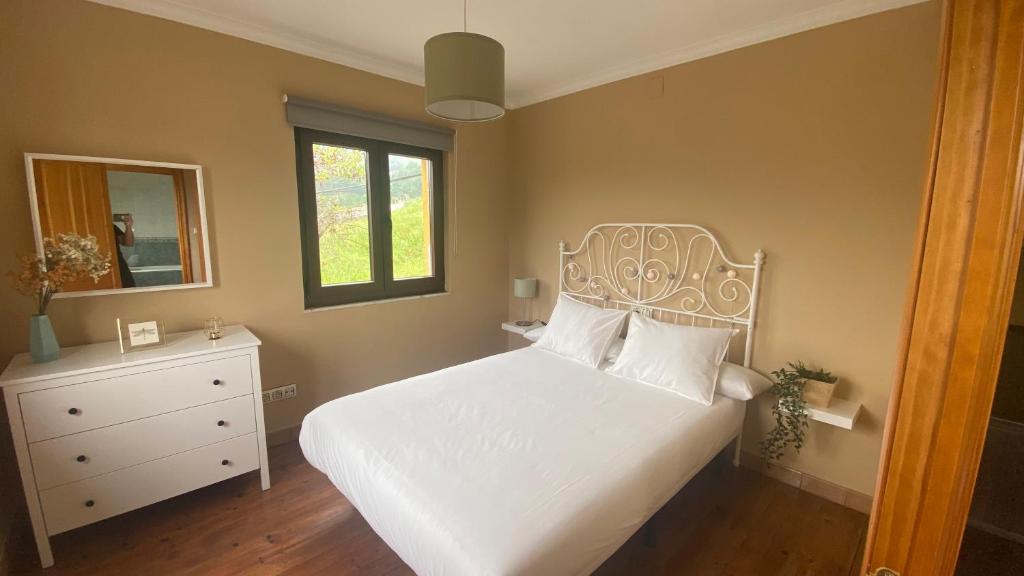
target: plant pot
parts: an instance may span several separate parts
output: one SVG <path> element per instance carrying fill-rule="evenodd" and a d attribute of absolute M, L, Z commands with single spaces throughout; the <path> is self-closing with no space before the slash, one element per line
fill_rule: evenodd
<path fill-rule="evenodd" d="M 49 362 L 59 358 L 60 352 L 60 347 L 53 330 L 51 322 L 47 315 L 41 314 L 30 317 L 30 340 L 29 344 L 31 357 L 34 362 L 38 363 Z"/>
<path fill-rule="evenodd" d="M 817 380 L 807 379 L 804 383 L 802 397 L 807 404 L 815 407 L 826 408 L 830 405 L 835 390 L 836 384 Z"/>

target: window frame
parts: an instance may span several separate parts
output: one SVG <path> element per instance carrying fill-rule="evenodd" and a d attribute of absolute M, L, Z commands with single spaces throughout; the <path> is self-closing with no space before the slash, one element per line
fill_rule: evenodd
<path fill-rule="evenodd" d="M 295 126 L 296 164 L 298 188 L 305 309 L 312 309 L 441 293 L 446 292 L 445 273 L 445 204 L 444 153 L 440 150 Z M 371 282 L 323 286 L 320 277 L 320 256 L 313 153 L 314 143 L 362 150 L 367 153 L 368 214 L 371 270 Z M 393 259 L 389 157 L 393 154 L 430 160 L 430 221 L 433 274 L 427 278 L 393 279 Z"/>

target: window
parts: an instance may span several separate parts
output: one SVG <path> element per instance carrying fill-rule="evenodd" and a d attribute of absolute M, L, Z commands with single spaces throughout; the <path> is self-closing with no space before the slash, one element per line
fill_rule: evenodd
<path fill-rule="evenodd" d="M 310 308 L 442 292 L 444 288 L 444 186 L 442 152 L 438 150 L 296 127 L 296 141 L 306 309 Z"/>

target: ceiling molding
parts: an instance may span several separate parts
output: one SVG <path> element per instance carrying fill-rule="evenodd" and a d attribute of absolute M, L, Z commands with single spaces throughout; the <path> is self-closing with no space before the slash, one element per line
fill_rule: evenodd
<path fill-rule="evenodd" d="M 769 22 L 761 25 L 692 44 L 624 65 L 612 67 L 576 78 L 557 87 L 512 93 L 519 107 L 526 106 L 613 82 L 783 37 L 876 13 L 925 2 L 930 0 L 846 0 L 839 3 Z"/>
<path fill-rule="evenodd" d="M 313 40 L 288 32 L 270 29 L 259 25 L 234 19 L 199 8 L 180 4 L 172 0 L 88 0 L 95 3 L 178 22 L 248 40 L 261 44 L 335 63 L 409 83 L 423 86 L 423 73 L 421 69 L 374 56 L 357 50 L 330 43 Z"/>
<path fill-rule="evenodd" d="M 621 65 L 589 73 L 556 85 L 532 90 L 518 91 L 512 88 L 506 98 L 506 108 L 523 107 L 605 84 L 843 21 L 923 2 L 929 0 L 844 0 L 837 3 L 776 20 L 737 32 L 702 41 Z M 423 73 L 421 69 L 332 43 L 312 40 L 290 32 L 277 30 L 231 18 L 173 0 L 88 0 L 96 3 L 178 22 L 335 63 L 416 85 L 423 86 Z"/>

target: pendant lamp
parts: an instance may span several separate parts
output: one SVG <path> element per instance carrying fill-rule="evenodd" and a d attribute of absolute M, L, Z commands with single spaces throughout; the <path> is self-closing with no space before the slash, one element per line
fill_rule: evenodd
<path fill-rule="evenodd" d="M 504 48 L 499 42 L 489 37 L 467 32 L 466 4 L 464 0 L 464 31 L 445 33 L 430 38 L 424 46 L 426 111 L 432 115 L 449 120 L 464 122 L 481 122 L 501 118 L 505 112 L 504 65 Z"/>

